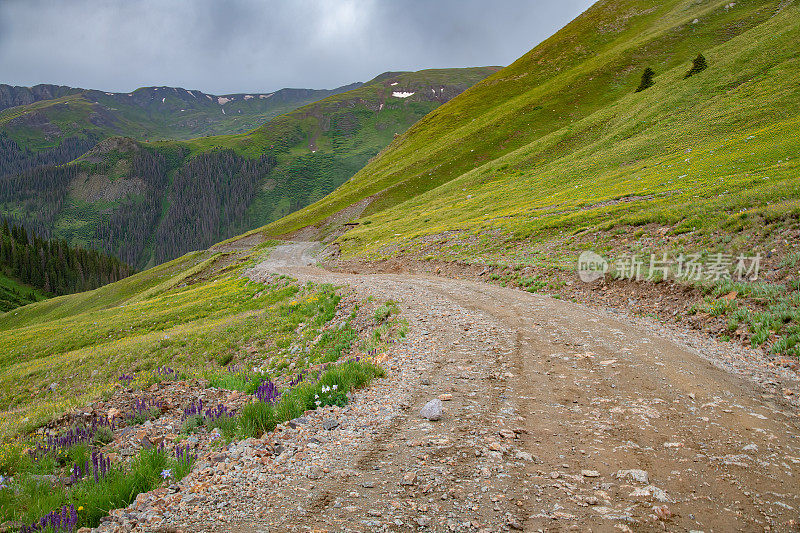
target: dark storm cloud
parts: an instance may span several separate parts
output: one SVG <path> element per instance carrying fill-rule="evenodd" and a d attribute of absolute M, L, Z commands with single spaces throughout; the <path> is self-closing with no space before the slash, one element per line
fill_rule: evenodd
<path fill-rule="evenodd" d="M 424 68 L 509 64 L 591 5 L 585 0 L 510 1 L 436 0 L 297 0 L 293 1 L 217 0 L 199 1 L 177 0 L 0 0 L 0 83 L 27 85 L 46 82 L 124 92 L 147 85 L 170 85 L 216 93 L 274 90 L 283 87 L 331 87 L 369 79 L 385 70 L 416 70 Z"/>

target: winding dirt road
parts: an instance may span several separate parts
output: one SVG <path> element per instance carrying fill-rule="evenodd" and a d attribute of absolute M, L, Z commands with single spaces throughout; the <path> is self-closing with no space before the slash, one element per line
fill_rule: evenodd
<path fill-rule="evenodd" d="M 422 527 L 435 531 L 568 530 L 623 530 L 774 531 L 797 530 L 800 513 L 800 419 L 791 407 L 765 401 L 756 385 L 718 369 L 691 350 L 604 313 L 564 301 L 479 283 L 403 274 L 359 275 L 333 273 L 313 266 L 315 243 L 293 243 L 281 246 L 247 275 L 255 279 L 277 271 L 307 281 L 349 285 L 362 295 L 398 300 L 411 328 L 408 345 L 428 353 L 428 362 L 393 373 L 393 386 L 407 392 L 407 401 L 385 425 L 367 437 L 345 467 L 358 473 L 352 477 L 328 476 L 302 489 L 304 512 L 276 515 L 278 506 L 266 507 L 236 525 L 236 530 L 410 531 Z M 431 422 L 420 419 L 419 407 L 439 394 L 451 394 L 443 420 Z M 285 496 L 287 506 L 301 492 Z"/>

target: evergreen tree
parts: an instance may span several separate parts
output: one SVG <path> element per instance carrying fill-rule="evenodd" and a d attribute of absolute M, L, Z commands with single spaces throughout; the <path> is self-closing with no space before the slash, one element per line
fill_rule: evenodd
<path fill-rule="evenodd" d="M 650 67 L 644 69 L 639 86 L 638 87 L 635 92 L 640 92 L 654 85 L 654 81 L 653 80 L 655 73 Z"/>
<path fill-rule="evenodd" d="M 693 64 L 690 70 L 685 74 L 684 79 L 688 78 L 695 74 L 699 73 L 707 68 L 707 63 L 705 58 L 702 54 L 698 54 L 696 58 L 693 60 Z"/>

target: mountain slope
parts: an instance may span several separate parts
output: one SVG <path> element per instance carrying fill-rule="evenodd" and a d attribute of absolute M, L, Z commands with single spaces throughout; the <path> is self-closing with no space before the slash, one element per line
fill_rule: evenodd
<path fill-rule="evenodd" d="M 12 107 L 28 105 L 38 101 L 53 99 L 81 92 L 82 89 L 51 84 L 39 84 L 32 87 L 16 86 L 5 84 L 0 84 L 0 111 Z"/>
<path fill-rule="evenodd" d="M 295 453 L 292 470 L 267 468 L 280 452 L 264 437 L 219 450 L 209 419 L 191 440 L 200 458 L 221 454 L 232 468 L 209 475 L 208 460 L 180 485 L 180 494 L 198 494 L 222 510 L 206 517 L 164 495 L 176 478 L 117 515 L 129 523 L 197 530 L 233 516 L 247 530 L 298 523 L 297 487 L 310 503 L 300 521 L 337 527 L 369 517 L 430 525 L 426 480 L 442 479 L 439 515 L 468 526 L 522 530 L 551 527 L 560 519 L 580 526 L 744 530 L 794 524 L 798 497 L 795 455 L 797 380 L 756 353 L 624 316 L 634 305 L 630 291 L 614 313 L 477 283 L 406 275 L 343 275 L 307 267 L 308 243 L 290 245 L 265 262 L 263 234 L 326 234 L 364 208 L 355 228 L 337 240 L 346 255 L 477 261 L 476 278 L 512 282 L 535 265 L 557 263 L 587 245 L 649 252 L 673 244 L 734 251 L 772 242 L 793 278 L 771 283 L 720 284 L 707 315 L 736 307 L 747 292 L 760 297 L 753 321 L 772 340 L 783 326 L 800 333 L 797 144 L 800 11 L 793 5 L 746 2 L 644 4 L 602 2 L 536 52 L 430 113 L 333 194 L 306 210 L 205 252 L 192 253 L 90 293 L 61 297 L 0 315 L 0 438 L 27 433 L 51 420 L 71 428 L 80 413 L 128 417 L 133 404 L 171 394 L 168 418 L 124 427 L 106 450 L 137 450 L 144 442 L 171 441 L 196 398 L 221 398 L 196 389 L 242 388 L 268 377 L 292 382 L 341 357 L 370 355 L 394 370 L 381 387 L 355 397 L 345 414 L 335 408 L 307 415 L 309 431 L 283 432 L 282 448 L 302 449 L 310 433 L 333 435 L 309 454 Z M 174 191 L 246 185 L 276 170 L 312 153 L 344 158 L 341 145 L 376 136 L 343 127 L 361 104 L 401 113 L 424 91 L 402 90 L 381 77 L 373 101 L 367 92 L 319 113 L 312 107 L 251 135 L 148 144 L 111 138 L 63 172 L 37 176 L 49 186 L 48 211 L 62 230 L 71 218 L 90 228 L 102 202 L 139 201 L 151 190 L 168 190 L 170 201 L 139 206 L 130 224 L 167 210 L 174 221 L 193 214 Z M 435 436 L 403 409 L 417 410 L 440 391 L 446 383 L 445 412 Z M 319 388 L 307 393 L 307 401 L 268 410 L 269 429 L 312 408 Z M 435 444 L 440 461 L 419 461 L 403 478 L 410 504 L 399 508 L 389 500 L 399 475 Z M 531 468 L 576 482 L 565 499 L 564 483 L 536 485 L 537 499 L 525 498 Z M 357 425 L 372 429 L 376 438 L 353 439 L 344 460 L 336 435 Z M 396 343 L 386 322 L 397 297 L 409 339 Z M 65 216 L 58 201 L 65 181 L 85 200 Z M 281 272 L 307 281 L 354 285 L 341 299 L 326 287 L 292 281 Z M 685 74 L 699 51 L 707 57 L 708 69 L 687 79 Z M 633 93 L 646 66 L 656 70 L 655 86 Z M 267 482 L 241 484 L 246 469 L 265 469 Z M 462 476 L 448 464 L 469 472 L 505 470 L 503 476 Z M 28 441 L 4 447 L 7 456 L 27 454 Z M 463 433 L 470 459 L 446 436 Z M 377 470 L 373 458 L 398 450 Z M 20 499 L 13 484 L 6 497 L 16 508 Z M 126 404 L 90 401 L 124 396 Z M 33 187 L 22 178 L 6 189 Z M 352 494 L 342 505 L 332 503 L 337 494 Z M 676 476 L 675 464 L 694 465 Z M 337 470 L 360 473 L 343 480 Z M 213 206 L 221 218 L 231 207 Z M 382 488 L 362 495 L 364 485 Z"/>
<path fill-rule="evenodd" d="M 724 221 L 774 198 L 797 195 L 796 183 L 790 179 L 793 162 L 776 163 L 777 159 L 794 156 L 797 146 L 790 133 L 797 119 L 796 48 L 789 44 L 797 34 L 797 5 L 785 2 L 706 2 L 701 4 L 676 1 L 654 4 L 647 2 L 599 2 L 561 31 L 506 68 L 424 118 L 347 183 L 325 199 L 266 228 L 268 234 L 283 235 L 311 224 L 321 226 L 330 215 L 367 198 L 375 198 L 367 209 L 365 223 L 340 240 L 346 253 L 361 253 L 388 245 L 387 254 L 424 235 L 456 230 L 479 234 L 497 232 L 515 241 L 537 232 L 575 231 L 607 224 L 659 222 L 676 225 L 686 214 L 697 214 L 683 225 L 691 228 Z M 686 80 L 682 79 L 698 52 L 704 52 L 710 65 L 707 70 Z M 655 87 L 633 94 L 645 66 L 656 70 Z M 768 170 L 770 178 L 753 186 L 751 174 Z M 710 152 L 686 162 L 686 150 Z M 644 197 L 638 202 L 616 202 L 621 197 Z"/>
<path fill-rule="evenodd" d="M 387 73 L 354 90 L 332 96 L 275 118 L 248 134 L 201 137 L 193 140 L 145 143 L 119 138 L 107 139 L 72 164 L 56 168 L 27 171 L 0 178 L 0 208 L 7 217 L 28 222 L 41 231 L 82 246 L 99 248 L 139 267 L 163 262 L 271 221 L 321 198 L 355 173 L 394 138 L 427 113 L 498 69 L 494 67 L 430 70 L 413 73 Z"/>

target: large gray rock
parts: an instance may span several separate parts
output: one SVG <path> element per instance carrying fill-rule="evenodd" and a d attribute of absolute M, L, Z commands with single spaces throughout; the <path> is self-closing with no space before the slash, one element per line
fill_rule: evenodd
<path fill-rule="evenodd" d="M 438 398 L 430 401 L 421 409 L 420 413 L 421 417 L 433 421 L 438 420 L 442 417 L 443 413 L 443 402 Z"/>

